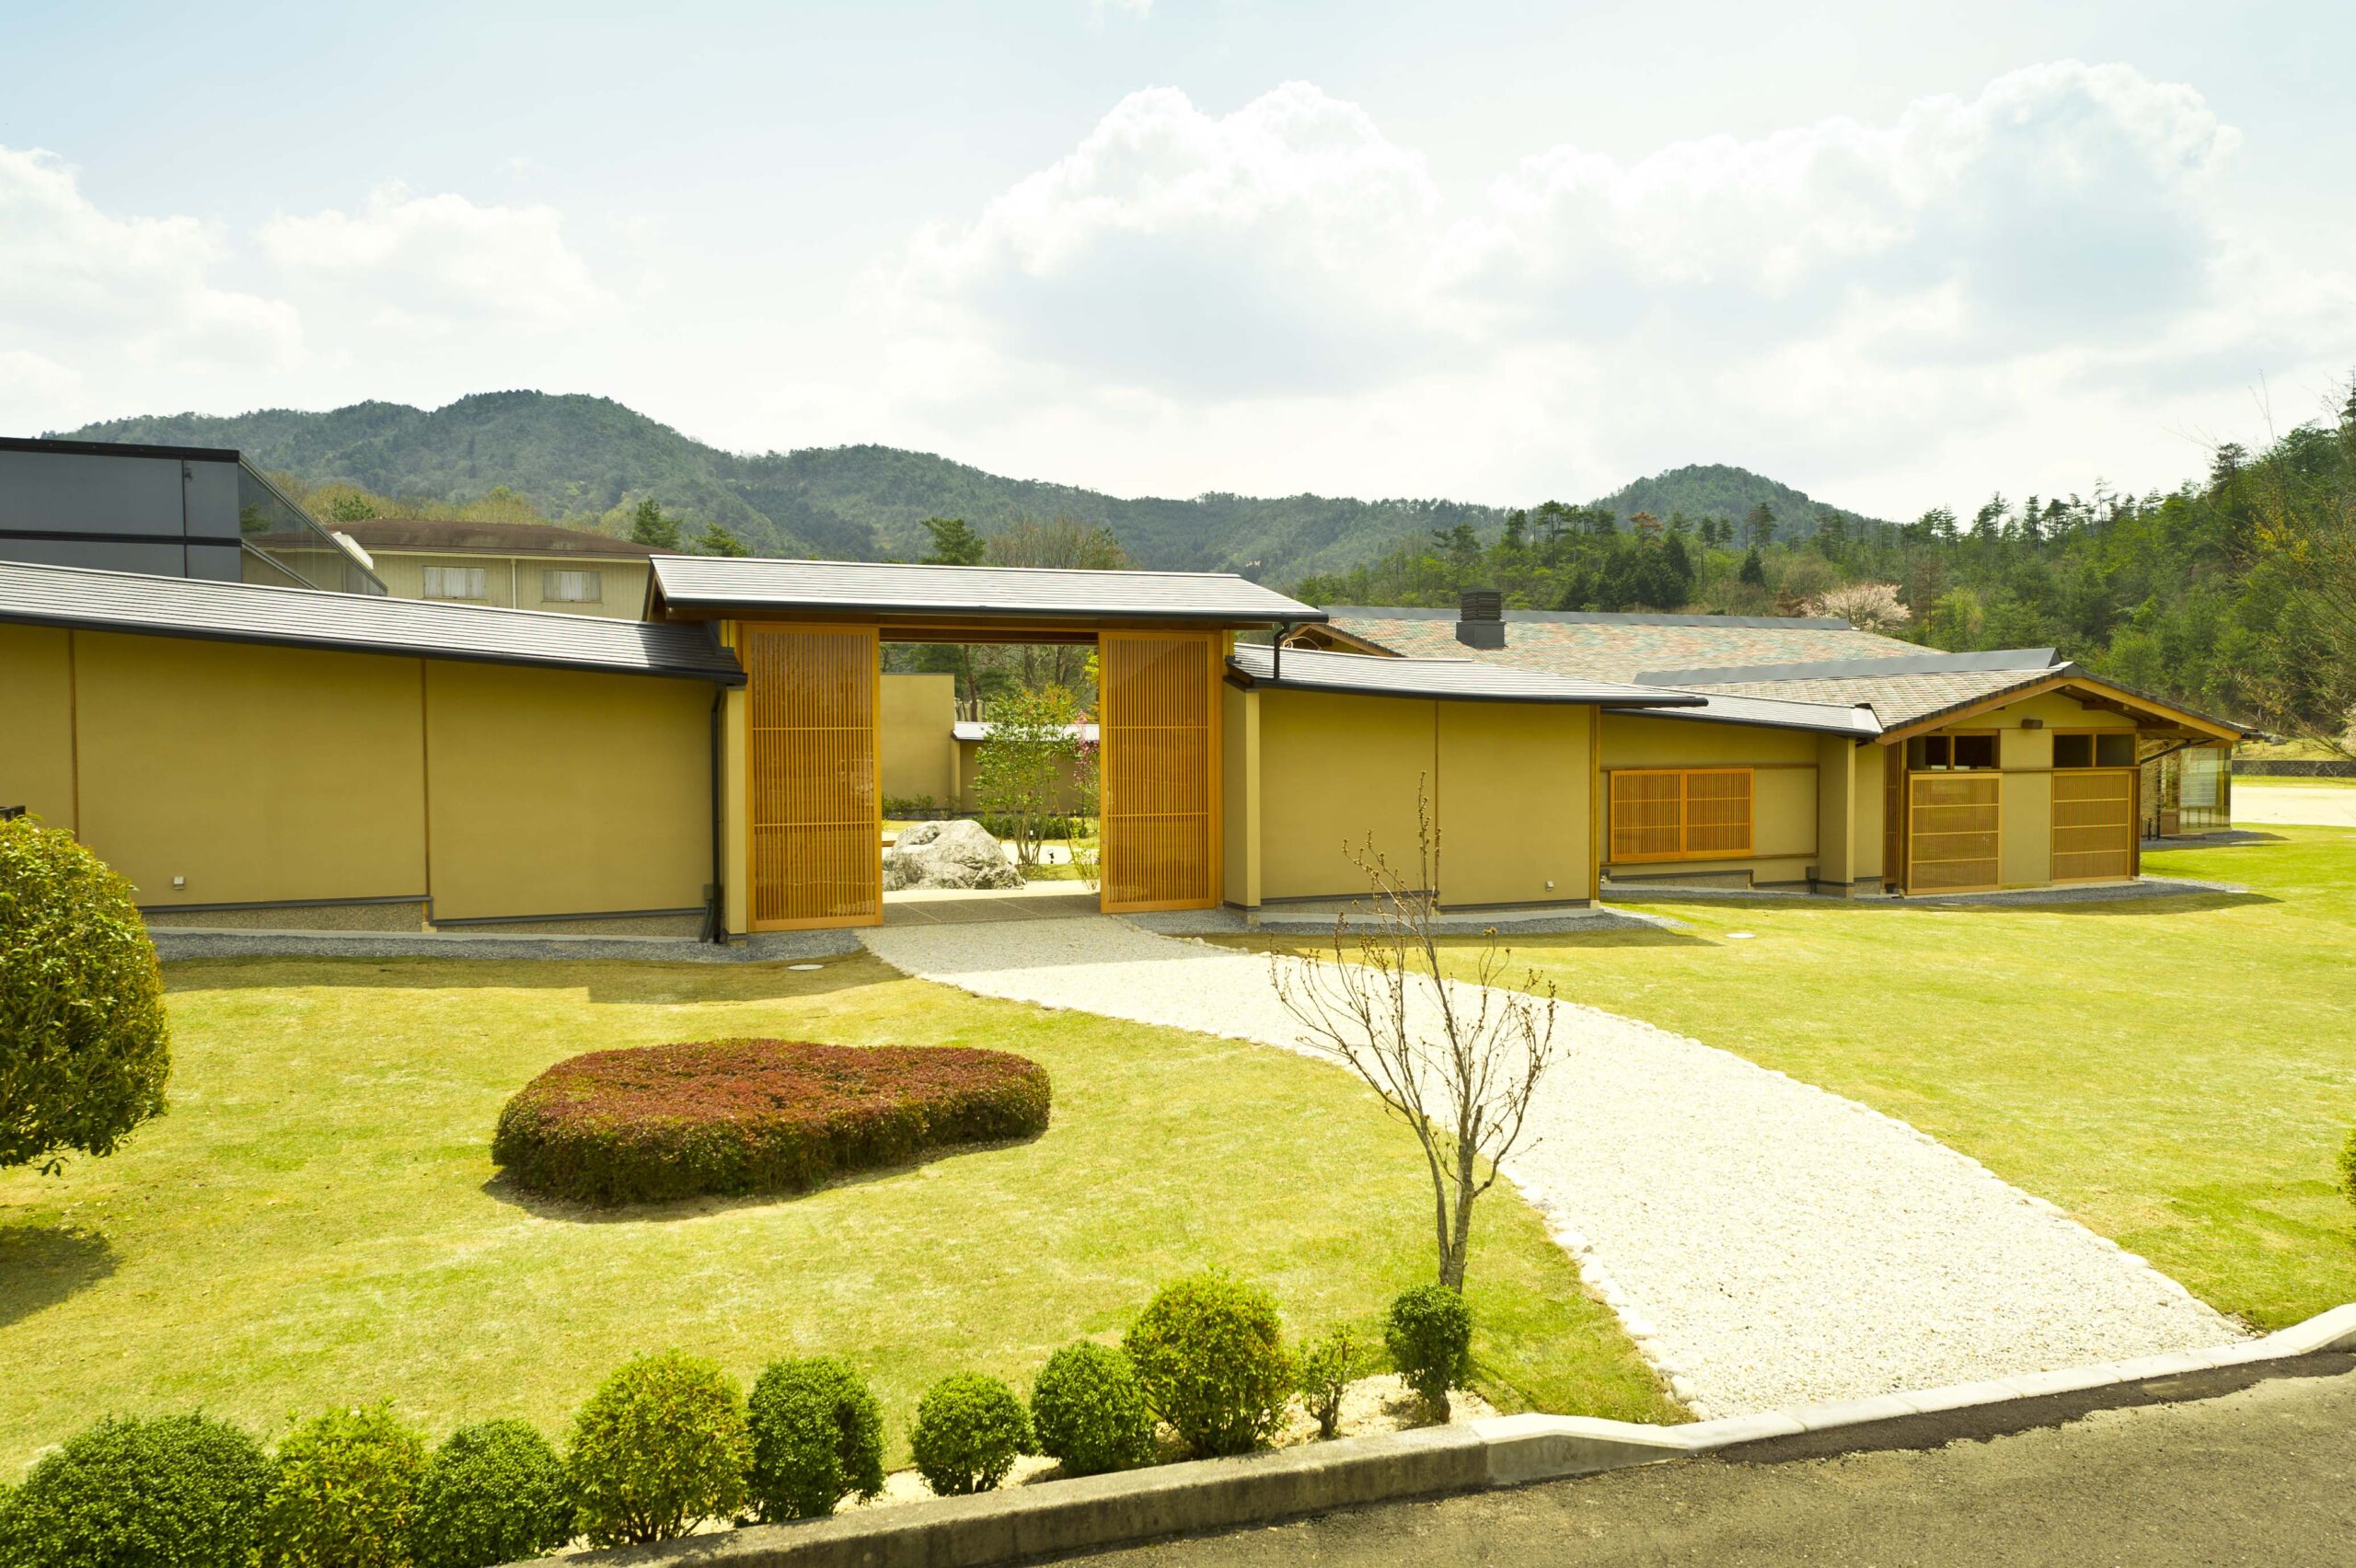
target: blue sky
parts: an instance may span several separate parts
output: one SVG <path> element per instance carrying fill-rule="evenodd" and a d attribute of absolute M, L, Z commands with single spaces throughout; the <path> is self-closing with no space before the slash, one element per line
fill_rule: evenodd
<path fill-rule="evenodd" d="M 2356 122 L 2334 64 L 2356 57 L 2356 8 L 2343 5 L 1430 6 L 1124 0 L 958 5 L 381 7 L 24 5 L 0 34 L 12 90 L 0 101 L 0 429 L 27 432 L 133 412 L 447 398 L 512 386 L 607 394 L 705 440 L 748 450 L 874 440 L 1125 493 L 1242 490 L 1579 499 L 1684 461 L 1741 462 L 1849 505 L 1896 516 L 1984 496 L 2171 485 L 2205 463 L 2205 445 L 2309 419 L 2356 363 Z"/>

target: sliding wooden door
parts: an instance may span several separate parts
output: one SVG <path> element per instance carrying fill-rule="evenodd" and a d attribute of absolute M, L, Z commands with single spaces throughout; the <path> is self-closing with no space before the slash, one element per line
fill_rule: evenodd
<path fill-rule="evenodd" d="M 2054 882 L 2127 879 L 2136 875 L 2138 846 L 2137 769 L 2057 769 L 2052 775 L 2051 877 Z"/>
<path fill-rule="evenodd" d="M 1995 890 L 2001 883 L 2001 773 L 1960 770 L 1949 773 L 1915 773 L 1909 776 L 1907 891 L 1913 893 Z"/>
<path fill-rule="evenodd" d="M 1216 634 L 1107 631 L 1100 639 L 1100 801 L 1103 910 L 1113 912 L 1212 906 L 1219 898 L 1220 831 L 1218 756 L 1221 642 Z"/>
<path fill-rule="evenodd" d="M 876 628 L 749 624 L 743 628 L 739 651 L 747 676 L 748 745 L 749 925 L 758 930 L 879 924 L 882 917 L 879 748 L 880 656 Z"/>

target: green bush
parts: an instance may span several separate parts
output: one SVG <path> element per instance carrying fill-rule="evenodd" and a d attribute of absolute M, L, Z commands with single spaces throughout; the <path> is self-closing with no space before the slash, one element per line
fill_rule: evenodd
<path fill-rule="evenodd" d="M 2341 1190 L 2352 1203 L 2356 1203 L 2356 1128 L 2351 1130 L 2339 1153 L 2338 1161 Z"/>
<path fill-rule="evenodd" d="M 606 1205 L 669 1200 L 701 1194 L 799 1191 L 839 1172 L 907 1162 L 932 1147 L 1032 1136 L 1048 1125 L 1052 1087 L 1042 1066 L 1012 1054 L 970 1047 L 855 1047 L 745 1038 L 601 1051 L 560 1061 L 523 1088 L 503 1107 L 492 1139 L 491 1158 L 523 1187 L 552 1196 Z"/>
<path fill-rule="evenodd" d="M 941 1495 L 968 1494 L 994 1489 L 1010 1471 L 1017 1456 L 1032 1445 L 1031 1427 L 1019 1397 L 1003 1382 L 982 1373 L 963 1373 L 941 1378 L 920 1400 L 909 1439 L 915 1464 L 931 1490 Z"/>
<path fill-rule="evenodd" d="M 272 1470 L 262 1448 L 242 1430 L 197 1413 L 148 1420 L 102 1419 L 38 1462 L 19 1487 L 0 1501 L 0 1560 L 17 1568 L 249 1568 Z"/>
<path fill-rule="evenodd" d="M 1064 1347 L 1053 1355 L 1034 1380 L 1030 1408 L 1038 1451 L 1060 1461 L 1064 1474 L 1077 1476 L 1129 1469 L 1148 1463 L 1153 1457 L 1154 1423 L 1126 1353 L 1113 1347 L 1082 1341 Z"/>
<path fill-rule="evenodd" d="M 167 1030 L 159 967 L 128 882 L 66 833 L 24 817 L 0 822 L 0 1168 L 56 1159 L 68 1149 L 103 1158 L 138 1124 L 163 1111 L 169 1067 Z"/>
<path fill-rule="evenodd" d="M 1172 1429 L 1193 1457 L 1247 1453 L 1281 1424 L 1294 1374 L 1282 1343 L 1277 1307 L 1269 1293 L 1216 1270 L 1177 1280 L 1158 1292 L 1123 1340 L 1149 1409 Z"/>
<path fill-rule="evenodd" d="M 453 1434 L 434 1453 L 421 1479 L 409 1538 L 415 1568 L 485 1568 L 539 1556 L 565 1544 L 572 1536 L 573 1507 L 564 1466 L 544 1436 L 532 1425 L 518 1420 L 498 1420 L 468 1426 Z"/>
<path fill-rule="evenodd" d="M 1347 1387 L 1357 1375 L 1361 1358 L 1357 1338 L 1347 1326 L 1336 1326 L 1322 1337 L 1305 1345 L 1298 1355 L 1298 1387 L 1307 1412 L 1317 1420 L 1320 1438 L 1331 1439 L 1337 1435 L 1341 1408 Z"/>
<path fill-rule="evenodd" d="M 1400 1375 L 1427 1404 L 1442 1413 L 1447 1410 L 1449 1390 L 1460 1382 L 1469 1364 L 1472 1318 L 1461 1292 L 1430 1283 L 1403 1290 L 1392 1302 L 1385 1325 L 1385 1344 Z"/>
<path fill-rule="evenodd" d="M 751 1447 L 744 1402 L 736 1386 L 715 1364 L 675 1351 L 635 1358 L 608 1377 L 576 1414 L 568 1458 L 579 1531 L 597 1547 L 675 1539 L 707 1519 L 728 1516 L 744 1505 Z"/>
<path fill-rule="evenodd" d="M 385 1403 L 322 1414 L 291 1433 L 279 1446 L 274 1476 L 263 1510 L 261 1562 L 265 1568 L 402 1568 L 409 1561 L 409 1528 L 427 1457 L 425 1441 Z"/>
<path fill-rule="evenodd" d="M 766 1522 L 829 1516 L 847 1492 L 869 1499 L 883 1490 L 883 1422 L 880 1405 L 854 1368 L 841 1359 L 823 1358 L 773 1362 L 757 1378 L 747 1403 L 752 1447 L 748 1493 L 757 1516 Z"/>

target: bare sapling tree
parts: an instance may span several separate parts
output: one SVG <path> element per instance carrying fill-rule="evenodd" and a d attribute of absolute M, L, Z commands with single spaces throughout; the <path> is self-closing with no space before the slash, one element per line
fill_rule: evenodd
<path fill-rule="evenodd" d="M 1541 1079 L 1555 1057 L 1556 989 L 1530 968 L 1514 976 L 1512 956 L 1487 928 L 1467 982 L 1450 982 L 1444 972 L 1437 902 L 1441 844 L 1422 780 L 1418 780 L 1418 857 L 1411 876 L 1392 865 L 1369 838 L 1361 849 L 1344 851 L 1369 880 L 1370 907 L 1355 918 L 1345 910 L 1324 949 L 1295 956 L 1272 954 L 1272 975 L 1278 997 L 1301 1027 L 1300 1043 L 1349 1066 L 1418 1138 L 1432 1184 L 1439 1284 L 1462 1290 L 1475 1202 L 1495 1182 L 1501 1163 L 1524 1142 L 1529 1111 Z"/>

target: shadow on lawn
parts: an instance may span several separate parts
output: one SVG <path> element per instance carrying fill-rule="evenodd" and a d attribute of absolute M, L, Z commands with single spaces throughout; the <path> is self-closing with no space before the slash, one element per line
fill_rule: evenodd
<path fill-rule="evenodd" d="M 929 1149 L 914 1161 L 837 1174 L 805 1190 L 725 1195 L 711 1194 L 669 1201 L 602 1207 L 577 1201 L 547 1197 L 525 1189 L 502 1170 L 481 1184 L 479 1191 L 495 1202 L 523 1210 L 537 1218 L 580 1224 L 653 1223 L 669 1224 L 806 1200 L 833 1191 L 916 1176 L 926 1167 L 944 1159 L 1023 1147 L 1047 1136 L 1044 1131 L 1026 1137 L 960 1144 Z"/>
<path fill-rule="evenodd" d="M 584 989 L 591 1003 L 646 1004 L 801 998 L 901 979 L 901 974 L 862 951 L 826 957 L 815 972 L 794 972 L 785 961 L 740 963 L 701 963 L 631 959 L 536 959 L 421 956 L 395 958 L 249 956 L 175 960 L 163 966 L 167 991 L 260 989 L 310 986 L 353 989 Z"/>
<path fill-rule="evenodd" d="M 72 1226 L 19 1226 L 0 1228 L 0 1328 L 5 1328 L 59 1303 L 111 1274 L 116 1267 L 112 1248 L 104 1237 Z"/>

